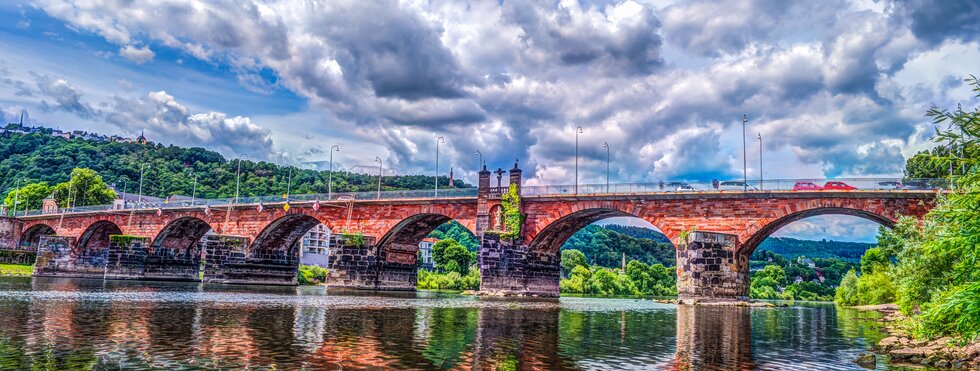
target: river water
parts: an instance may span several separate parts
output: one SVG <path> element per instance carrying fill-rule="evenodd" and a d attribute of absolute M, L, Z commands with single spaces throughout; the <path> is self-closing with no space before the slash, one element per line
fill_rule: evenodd
<path fill-rule="evenodd" d="M 404 293 L 327 292 L 321 287 L 254 287 L 169 283 L 33 278 L 1 278 L 0 283 L 0 369 L 206 369 L 215 368 L 288 369 L 435 369 L 442 368 L 515 369 L 803 369 L 810 370 L 859 369 L 850 361 L 883 336 L 879 324 L 869 319 L 874 313 L 839 310 L 828 304 L 800 304 L 787 308 L 731 308 L 674 306 L 641 299 L 565 298 L 558 300 L 485 299 L 434 292 Z M 890 368 L 879 361 L 879 369 Z"/>

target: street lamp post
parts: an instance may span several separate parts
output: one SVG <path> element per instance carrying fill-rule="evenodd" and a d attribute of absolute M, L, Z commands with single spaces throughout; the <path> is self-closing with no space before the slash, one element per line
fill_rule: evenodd
<path fill-rule="evenodd" d="M 234 204 L 237 205 L 239 200 L 240 188 L 240 181 L 241 167 L 242 157 L 247 158 L 247 154 L 241 154 L 238 158 L 237 162 L 238 162 L 237 166 L 236 175 L 236 191 L 235 193 Z"/>
<path fill-rule="evenodd" d="M 747 116 L 743 115 L 742 125 L 743 153 L 743 192 L 747 192 L 747 171 L 746 144 L 745 129 L 747 122 Z"/>
<path fill-rule="evenodd" d="M 479 160 L 478 169 L 479 169 L 483 166 L 483 162 L 482 153 L 480 150 L 476 150 L 474 154 L 478 155 L 479 156 Z"/>
<path fill-rule="evenodd" d="M 290 166 L 289 169 L 287 179 L 287 188 L 285 196 L 286 203 L 290 202 L 289 201 L 291 180 L 292 166 Z"/>
<path fill-rule="evenodd" d="M 17 184 L 15 190 L 15 196 L 13 212 L 13 216 L 16 217 L 17 212 L 18 208 L 19 198 L 19 194 L 20 184 L 22 179 L 18 177 L 17 182 Z"/>
<path fill-rule="evenodd" d="M 608 144 L 605 140 L 602 146 L 607 149 L 607 159 L 606 180 L 606 192 L 609 193 L 610 184 L 609 180 L 610 158 L 610 149 Z"/>
<path fill-rule="evenodd" d="M 760 183 L 759 190 L 763 190 L 763 179 L 764 181 L 763 174 L 763 141 L 761 133 L 757 133 L 757 138 L 759 141 L 759 146 L 760 150 L 759 151 L 759 175 Z"/>
<path fill-rule="evenodd" d="M 191 206 L 193 206 L 196 202 L 196 192 L 197 176 L 196 173 L 193 179 L 192 194 Z"/>
<path fill-rule="evenodd" d="M 577 196 L 578 192 L 578 142 L 579 134 L 583 133 L 583 129 L 582 126 L 577 126 L 575 134 L 575 179 L 574 192 Z"/>
<path fill-rule="evenodd" d="M 435 172 L 435 179 L 434 198 L 438 198 L 438 192 L 439 170 L 439 143 L 445 143 L 445 138 L 441 136 L 436 139 L 436 149 Z"/>
<path fill-rule="evenodd" d="M 138 208 L 141 206 L 142 200 L 143 179 L 144 179 L 145 168 L 146 164 L 145 163 L 141 165 L 140 176 L 138 194 L 138 198 L 136 207 Z"/>
<path fill-rule="evenodd" d="M 377 199 L 380 199 L 381 192 L 381 188 L 383 172 L 383 163 L 380 157 L 376 156 L 375 161 L 379 163 L 379 171 L 378 182 L 377 195 Z"/>
<path fill-rule="evenodd" d="M 330 169 L 328 173 L 328 195 L 327 199 L 330 200 L 332 196 L 332 177 L 333 159 L 332 161 L 333 156 L 333 152 L 339 152 L 339 145 L 333 145 L 330 149 Z"/>

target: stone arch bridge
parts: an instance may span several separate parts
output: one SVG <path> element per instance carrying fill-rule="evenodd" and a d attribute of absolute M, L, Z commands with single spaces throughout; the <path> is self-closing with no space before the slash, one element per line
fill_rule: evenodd
<path fill-rule="evenodd" d="M 558 250 L 565 240 L 585 225 L 610 217 L 632 216 L 646 220 L 666 234 L 677 247 L 678 290 L 682 298 L 745 298 L 748 291 L 748 258 L 761 241 L 780 227 L 802 218 L 826 214 L 853 215 L 891 226 L 901 214 L 922 217 L 934 206 L 936 191 L 804 191 L 605 194 L 522 196 L 521 209 L 526 219 L 517 238 L 500 239 L 500 196 L 507 188 L 490 186 L 490 171 L 481 171 L 478 196 L 429 199 L 334 200 L 264 205 L 252 204 L 210 208 L 203 206 L 132 210 L 118 210 L 32 215 L 5 221 L 16 225 L 8 238 L 39 249 L 34 275 L 138 279 L 161 279 L 232 283 L 295 284 L 301 238 L 309 229 L 322 222 L 333 231 L 329 285 L 365 289 L 415 289 L 417 245 L 432 230 L 451 219 L 459 222 L 480 238 L 479 265 L 483 290 L 521 295 L 557 296 L 560 271 Z M 510 171 L 511 184 L 521 185 L 521 172 L 516 167 Z"/>

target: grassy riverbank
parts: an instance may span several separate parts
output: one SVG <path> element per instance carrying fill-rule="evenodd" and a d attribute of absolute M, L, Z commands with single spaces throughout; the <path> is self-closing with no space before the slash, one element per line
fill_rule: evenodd
<path fill-rule="evenodd" d="M 0 276 L 31 276 L 33 269 L 33 265 L 7 264 L 0 264 Z"/>

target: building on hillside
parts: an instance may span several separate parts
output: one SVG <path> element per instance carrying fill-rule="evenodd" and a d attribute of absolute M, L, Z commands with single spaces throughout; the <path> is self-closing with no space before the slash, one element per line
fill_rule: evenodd
<path fill-rule="evenodd" d="M 419 243 L 418 258 L 419 262 L 419 266 L 424 269 L 431 270 L 435 268 L 435 264 L 432 253 L 434 244 L 440 240 L 426 237 Z"/>
<path fill-rule="evenodd" d="M 140 136 L 136 138 L 136 142 L 139 144 L 143 144 L 144 145 L 148 143 L 148 141 L 146 137 L 144 135 L 143 131 L 141 131 Z"/>
<path fill-rule="evenodd" d="M 164 201 L 161 198 L 144 195 L 123 192 L 113 189 L 116 193 L 116 197 L 113 203 L 112 209 L 117 209 L 115 210 L 131 208 L 141 203 L 144 206 L 156 204 L 160 204 Z"/>
<path fill-rule="evenodd" d="M 815 268 L 815 262 L 811 259 L 807 258 L 804 256 L 800 256 L 797 258 L 797 262 L 802 265 L 806 266 L 810 268 Z"/>
<path fill-rule="evenodd" d="M 330 242 L 331 232 L 328 227 L 323 224 L 319 224 L 307 232 L 301 240 L 300 252 L 301 251 L 300 263 L 304 265 L 316 265 L 324 267 L 329 267 Z"/>

